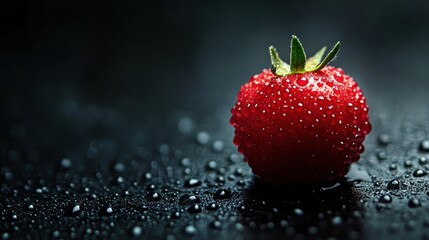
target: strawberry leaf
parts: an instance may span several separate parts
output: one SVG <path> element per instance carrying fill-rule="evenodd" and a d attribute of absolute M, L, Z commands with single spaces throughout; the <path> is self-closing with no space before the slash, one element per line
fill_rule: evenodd
<path fill-rule="evenodd" d="M 333 48 L 323 60 L 313 71 L 316 71 L 321 69 L 331 62 L 336 56 L 338 54 L 340 47 L 340 42 L 338 41 Z"/>
<path fill-rule="evenodd" d="M 289 74 L 290 70 L 290 66 L 286 63 L 280 58 L 278 53 L 274 46 L 270 46 L 269 49 L 271 61 L 272 66 L 271 67 L 272 72 L 277 76 L 285 76 Z"/>
<path fill-rule="evenodd" d="M 290 61 L 290 65 L 291 73 L 300 73 L 305 72 L 306 58 L 305 52 L 303 47 L 298 38 L 294 35 L 292 37 L 291 44 Z"/>
<path fill-rule="evenodd" d="M 318 65 L 321 61 L 324 54 L 326 50 L 326 46 L 323 47 L 323 48 L 319 50 L 316 54 L 308 59 L 305 66 L 306 71 L 310 71 L 318 66 Z"/>

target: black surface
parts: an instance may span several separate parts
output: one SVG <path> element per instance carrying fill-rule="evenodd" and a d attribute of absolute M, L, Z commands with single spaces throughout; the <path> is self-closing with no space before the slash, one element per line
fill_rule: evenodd
<path fill-rule="evenodd" d="M 416 3 L 393 1 L 388 4 L 361 1 L 322 3 L 317 2 L 227 3 L 198 3 L 174 1 L 162 1 L 154 3 L 79 2 L 65 3 L 54 1 L 3 1 L 0 6 L 3 30 L 0 47 L 1 90 L 0 159 L 1 166 L 0 233 L 2 239 L 110 238 L 179 239 L 184 238 L 207 239 L 309 238 L 364 239 L 427 239 L 429 227 L 429 176 L 416 170 L 429 171 L 428 153 L 421 145 L 422 141 L 429 139 L 429 96 L 426 70 L 428 6 L 425 2 Z M 269 66 L 267 46 L 274 44 L 284 54 L 291 34 L 297 34 L 310 53 L 322 46 L 342 40 L 342 49 L 334 65 L 340 66 L 360 84 L 368 100 L 373 128 L 365 143 L 366 150 L 348 177 L 334 188 L 300 189 L 280 189 L 265 185 L 255 178 L 232 144 L 233 129 L 229 125 L 229 112 L 239 87 L 252 75 Z M 182 197 L 187 194 L 199 196 L 185 201 Z M 231 197 L 216 191 L 231 191 Z"/>

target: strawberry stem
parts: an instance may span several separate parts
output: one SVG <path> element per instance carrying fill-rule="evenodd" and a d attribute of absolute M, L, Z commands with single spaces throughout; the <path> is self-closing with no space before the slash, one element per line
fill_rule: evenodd
<path fill-rule="evenodd" d="M 290 66 L 286 63 L 280 58 L 278 53 L 274 46 L 270 46 L 269 50 L 271 62 L 271 69 L 273 73 L 277 76 L 286 76 L 292 74 L 311 72 L 320 70 L 329 64 L 333 60 L 334 60 L 339 51 L 340 46 L 340 42 L 337 42 L 331 51 L 327 55 L 322 61 L 322 59 L 324 54 L 326 50 L 326 47 L 324 47 L 320 50 L 313 56 L 307 60 L 305 52 L 303 47 L 301 43 L 297 37 L 293 34 L 291 42 L 290 61 Z"/>

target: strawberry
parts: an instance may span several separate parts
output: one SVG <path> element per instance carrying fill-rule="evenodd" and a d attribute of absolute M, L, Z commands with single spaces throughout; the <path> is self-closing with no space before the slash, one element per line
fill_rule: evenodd
<path fill-rule="evenodd" d="M 260 73 L 251 77 L 249 81 L 240 88 L 235 106 L 231 109 L 232 115 L 230 122 L 235 129 L 234 144 L 238 146 L 238 151 L 244 155 L 253 172 L 267 182 L 284 185 L 297 185 L 322 184 L 342 177 L 347 173 L 351 163 L 356 162 L 364 150 L 363 143 L 366 134 L 371 131 L 366 100 L 356 82 L 340 68 L 327 65 L 336 57 L 340 46 L 339 41 L 322 61 L 326 46 L 307 60 L 304 50 L 297 36 L 292 36 L 290 58 L 290 65 L 283 62 L 274 47 L 270 46 L 269 50 L 272 64 L 271 70 L 265 69 Z"/>

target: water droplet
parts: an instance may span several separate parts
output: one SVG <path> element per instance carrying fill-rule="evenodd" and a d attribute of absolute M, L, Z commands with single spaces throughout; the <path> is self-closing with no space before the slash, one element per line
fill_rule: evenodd
<path fill-rule="evenodd" d="M 180 218 L 181 215 L 179 211 L 176 211 L 174 212 L 169 216 L 173 219 L 176 219 Z"/>
<path fill-rule="evenodd" d="M 409 168 L 413 166 L 412 162 L 410 160 L 406 160 L 404 163 L 404 167 Z"/>
<path fill-rule="evenodd" d="M 414 177 L 422 177 L 428 174 L 427 173 L 425 170 L 422 169 L 418 169 L 414 171 L 413 174 Z"/>
<path fill-rule="evenodd" d="M 243 231 L 244 230 L 244 226 L 240 223 L 236 223 L 235 225 L 235 229 L 239 231 Z"/>
<path fill-rule="evenodd" d="M 377 153 L 377 157 L 380 161 L 383 160 L 387 159 L 387 155 L 386 154 L 384 151 L 379 152 Z"/>
<path fill-rule="evenodd" d="M 243 169 L 241 168 L 237 168 L 235 171 L 235 175 L 239 176 L 243 176 Z"/>
<path fill-rule="evenodd" d="M 187 180 L 184 183 L 184 187 L 190 188 L 199 186 L 203 183 L 201 181 L 197 179 L 192 178 Z"/>
<path fill-rule="evenodd" d="M 393 190 L 395 189 L 399 189 L 400 187 L 400 181 L 396 179 L 389 181 L 387 185 L 387 189 Z"/>
<path fill-rule="evenodd" d="M 230 191 L 226 189 L 219 189 L 213 194 L 213 198 L 219 200 L 226 199 L 232 197 L 232 195 Z"/>
<path fill-rule="evenodd" d="M 416 228 L 417 224 L 414 220 L 409 220 L 411 221 L 407 221 L 405 225 L 406 229 L 410 231 L 412 231 Z"/>
<path fill-rule="evenodd" d="M 426 165 L 428 163 L 428 159 L 426 157 L 422 156 L 423 157 L 419 157 L 418 161 L 420 165 Z"/>
<path fill-rule="evenodd" d="M 196 203 L 200 203 L 201 201 L 201 200 L 198 196 L 194 195 L 185 194 L 181 196 L 179 200 L 179 204 L 182 205 L 187 205 Z"/>
<path fill-rule="evenodd" d="M 216 229 L 221 229 L 222 227 L 222 223 L 220 221 L 216 220 L 214 221 L 209 225 L 213 228 Z"/>
<path fill-rule="evenodd" d="M 308 79 L 305 77 L 301 77 L 300 79 L 299 77 L 296 81 L 297 85 L 302 86 L 302 87 L 307 85 L 308 83 Z"/>
<path fill-rule="evenodd" d="M 194 128 L 194 124 L 192 120 L 192 119 L 185 117 L 183 118 L 182 118 L 178 121 L 177 126 L 178 131 L 183 134 L 190 134 Z"/>
<path fill-rule="evenodd" d="M 9 239 L 10 236 L 9 233 L 5 232 L 2 234 L 2 239 L 7 240 L 5 239 Z"/>
<path fill-rule="evenodd" d="M 195 203 L 197 204 L 192 204 L 188 209 L 187 211 L 190 213 L 200 213 L 202 210 L 199 204 Z"/>
<path fill-rule="evenodd" d="M 408 205 L 410 208 L 416 208 L 421 206 L 421 202 L 416 198 L 413 198 L 409 200 Z"/>
<path fill-rule="evenodd" d="M 389 166 L 389 170 L 392 171 L 397 170 L 397 165 L 395 164 L 390 164 Z"/>
<path fill-rule="evenodd" d="M 146 172 L 145 175 L 145 179 L 148 180 L 152 179 L 152 174 L 150 172 Z"/>
<path fill-rule="evenodd" d="M 154 193 L 149 193 L 148 196 L 148 200 L 151 201 L 158 201 L 162 199 L 162 195 L 161 194 L 157 192 L 152 192 Z"/>
<path fill-rule="evenodd" d="M 343 75 L 339 72 L 335 72 L 334 75 L 335 80 L 340 83 L 341 83 L 345 80 L 344 79 Z"/>
<path fill-rule="evenodd" d="M 420 143 L 419 150 L 425 152 L 429 152 L 429 138 L 428 140 L 424 140 Z"/>
<path fill-rule="evenodd" d="M 191 165 L 191 162 L 189 158 L 183 158 L 181 161 L 181 165 L 185 167 L 187 167 Z"/>
<path fill-rule="evenodd" d="M 378 143 L 383 146 L 387 146 L 390 142 L 390 136 L 386 134 L 380 134 L 378 137 Z"/>
<path fill-rule="evenodd" d="M 24 206 L 24 210 L 28 210 L 31 211 L 35 209 L 35 208 L 34 204 L 28 203 L 30 204 L 25 204 Z"/>
<path fill-rule="evenodd" d="M 215 180 L 220 183 L 224 183 L 225 182 L 225 178 L 222 176 L 220 176 Z"/>
<path fill-rule="evenodd" d="M 333 225 L 340 225 L 342 222 L 342 218 L 339 216 L 337 216 L 333 218 L 332 219 L 331 221 Z"/>
<path fill-rule="evenodd" d="M 294 210 L 294 214 L 298 216 L 303 216 L 304 214 L 303 210 L 299 209 L 300 208 L 295 208 Z"/>
<path fill-rule="evenodd" d="M 136 237 L 141 236 L 143 230 L 142 229 L 140 226 L 134 226 L 132 230 L 132 234 Z"/>
<path fill-rule="evenodd" d="M 113 214 L 113 208 L 109 206 L 105 206 L 101 208 L 100 211 L 100 215 L 107 216 L 109 216 Z"/>
<path fill-rule="evenodd" d="M 125 179 L 121 176 L 119 176 L 118 178 L 117 176 L 116 183 L 121 184 L 125 182 Z"/>
<path fill-rule="evenodd" d="M 245 186 L 246 184 L 247 183 L 243 180 L 239 180 L 239 182 L 238 180 L 236 184 L 238 185 L 236 186 Z"/>
<path fill-rule="evenodd" d="M 78 216 L 80 214 L 81 210 L 81 206 L 79 204 L 73 203 L 71 204 L 70 204 L 66 207 L 65 211 L 65 215 L 68 216 Z"/>
<path fill-rule="evenodd" d="M 167 144 L 162 144 L 158 147 L 160 148 L 158 149 L 160 154 L 164 156 L 168 155 L 170 151 L 170 146 Z"/>
<path fill-rule="evenodd" d="M 289 225 L 287 221 L 283 219 L 283 220 L 280 221 L 280 226 L 283 228 L 287 228 Z"/>
<path fill-rule="evenodd" d="M 379 198 L 379 202 L 382 203 L 391 203 L 392 201 L 392 200 L 391 196 L 386 194 L 387 195 L 384 195 Z"/>
<path fill-rule="evenodd" d="M 214 150 L 218 152 L 221 152 L 223 150 L 224 146 L 223 142 L 219 140 L 216 141 L 212 143 L 214 144 L 212 145 L 213 149 Z"/>
<path fill-rule="evenodd" d="M 114 171 L 119 173 L 124 171 L 125 169 L 125 165 L 123 163 L 119 162 L 115 164 L 114 167 Z"/>
<path fill-rule="evenodd" d="M 71 160 L 67 158 L 63 158 L 60 163 L 61 167 L 64 169 L 70 169 L 73 165 L 72 161 Z"/>
<path fill-rule="evenodd" d="M 191 225 L 189 225 L 184 228 L 184 232 L 189 235 L 193 235 L 197 234 L 197 230 L 195 226 Z"/>
<path fill-rule="evenodd" d="M 234 153 L 230 155 L 229 160 L 233 163 L 237 163 L 241 160 L 240 159 L 239 155 L 238 155 Z"/>
<path fill-rule="evenodd" d="M 206 209 L 210 211 L 214 211 L 218 209 L 220 207 L 214 202 L 210 203 L 209 205 L 207 205 Z"/>
<path fill-rule="evenodd" d="M 217 166 L 217 162 L 213 161 L 209 161 L 207 165 L 207 169 L 210 170 L 216 170 L 218 165 Z"/>
<path fill-rule="evenodd" d="M 199 144 L 204 145 L 208 144 L 210 140 L 210 136 L 209 133 L 205 132 L 206 131 L 202 131 L 197 133 L 196 139 Z"/>

